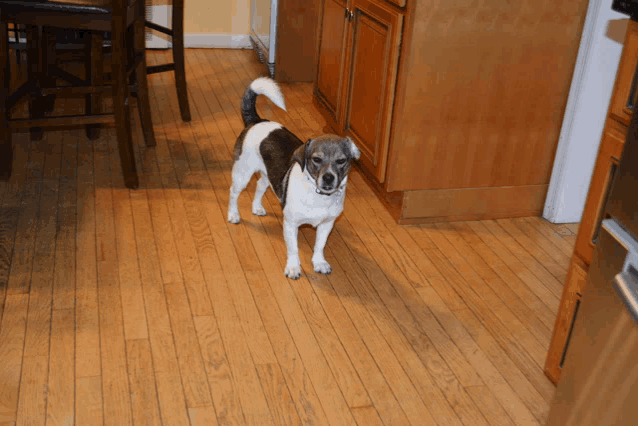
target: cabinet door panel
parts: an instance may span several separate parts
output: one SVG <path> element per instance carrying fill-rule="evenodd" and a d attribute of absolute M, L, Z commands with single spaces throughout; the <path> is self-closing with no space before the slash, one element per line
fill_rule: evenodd
<path fill-rule="evenodd" d="M 576 252 L 588 263 L 590 264 L 592 256 L 601 222 L 604 219 L 603 212 L 609 190 L 612 183 L 616 167 L 620 159 L 622 152 L 624 137 L 623 133 L 608 128 L 603 135 L 603 138 L 592 177 L 581 223 L 575 247 Z"/>
<path fill-rule="evenodd" d="M 340 101 L 342 91 L 344 58 L 345 54 L 345 34 L 347 27 L 346 2 L 335 0 L 326 0 L 324 4 L 320 41 L 318 67 L 315 94 L 322 102 L 336 123 L 340 122 L 339 116 L 341 112 Z"/>
<path fill-rule="evenodd" d="M 346 112 L 345 125 L 349 134 L 355 141 L 362 151 L 362 163 L 374 173 L 380 182 L 384 181 L 387 158 L 391 119 L 395 88 L 403 16 L 398 12 L 366 0 L 355 0 L 354 5 L 355 20 L 349 49 L 350 65 L 350 79 L 347 100 L 348 108 Z"/>
<path fill-rule="evenodd" d="M 618 68 L 614 90 L 610 104 L 610 112 L 619 120 L 628 127 L 630 121 L 638 89 L 638 22 L 629 20 L 622 57 Z"/>
<path fill-rule="evenodd" d="M 560 376 L 566 352 L 569 345 L 572 328 L 575 320 L 578 314 L 578 310 L 587 279 L 587 271 L 584 266 L 575 254 L 572 259 L 566 279 L 558 314 L 556 320 L 545 365 L 545 374 L 556 384 Z"/>

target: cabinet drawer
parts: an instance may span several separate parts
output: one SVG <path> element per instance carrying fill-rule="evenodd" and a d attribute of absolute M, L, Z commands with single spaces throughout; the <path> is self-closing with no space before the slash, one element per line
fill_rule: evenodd
<path fill-rule="evenodd" d="M 613 93 L 610 105 L 610 113 L 620 121 L 628 127 L 632 112 L 635 107 L 636 97 L 638 90 L 638 23 L 630 20 L 628 25 L 622 57 L 620 61 Z"/>
<path fill-rule="evenodd" d="M 601 145 L 592 177 L 575 247 L 575 251 L 589 264 L 591 260 L 601 223 L 604 218 L 604 208 L 622 151 L 624 143 L 624 134 L 617 130 L 607 128 L 603 135 Z"/>

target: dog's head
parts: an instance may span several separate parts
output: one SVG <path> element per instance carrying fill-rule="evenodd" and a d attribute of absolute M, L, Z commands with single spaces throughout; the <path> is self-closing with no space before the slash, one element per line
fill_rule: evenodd
<path fill-rule="evenodd" d="M 343 138 L 336 135 L 328 134 L 310 140 L 296 151 L 294 156 L 294 160 L 299 162 L 304 170 L 314 179 L 318 192 L 324 195 L 331 195 L 340 188 L 343 180 L 349 173 L 352 161 L 360 158 L 360 151 L 351 139 L 348 137 Z"/>

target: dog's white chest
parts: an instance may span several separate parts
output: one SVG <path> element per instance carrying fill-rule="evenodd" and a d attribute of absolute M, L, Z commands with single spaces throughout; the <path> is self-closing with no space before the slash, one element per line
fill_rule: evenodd
<path fill-rule="evenodd" d="M 345 178 L 343 189 L 330 196 L 318 194 L 315 187 L 310 179 L 304 175 L 299 164 L 295 164 L 290 173 L 287 190 L 286 203 L 284 210 L 285 216 L 299 225 L 304 224 L 309 224 L 315 227 L 321 223 L 335 218 L 342 213 L 345 196 Z"/>

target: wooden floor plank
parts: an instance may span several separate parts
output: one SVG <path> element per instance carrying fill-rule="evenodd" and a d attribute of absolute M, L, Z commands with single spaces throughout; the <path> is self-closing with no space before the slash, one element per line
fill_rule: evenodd
<path fill-rule="evenodd" d="M 131 396 L 128 377 L 122 305 L 122 296 L 119 278 L 117 244 L 113 203 L 113 175 L 119 172 L 119 164 L 111 160 L 116 157 L 113 152 L 115 144 L 109 143 L 114 136 L 114 128 L 101 131 L 100 138 L 94 142 L 94 162 L 96 191 L 95 200 L 95 213 L 97 258 L 97 275 L 100 340 L 102 385 L 104 404 L 104 425 L 119 425 L 132 423 Z"/>
<path fill-rule="evenodd" d="M 0 320 L 1 320 L 8 290 L 8 284 L 13 253 L 15 249 L 15 240 L 18 220 L 20 215 L 20 206 L 27 170 L 19 168 L 13 172 L 9 181 L 0 183 L 2 190 L 2 204 L 0 204 Z M 26 132 L 25 134 L 16 134 L 12 136 L 16 142 L 14 145 L 14 161 L 18 164 L 27 164 L 30 153 L 30 146 Z"/>
<path fill-rule="evenodd" d="M 47 133 L 42 139 L 46 141 L 44 166 L 39 176 L 33 174 L 31 184 L 41 187 L 34 192 L 40 194 L 39 208 L 35 226 L 36 232 L 29 286 L 29 306 L 20 391 L 20 396 L 18 404 L 17 423 L 40 423 L 45 421 L 47 400 L 46 388 L 48 379 L 53 296 L 53 278 L 54 272 L 59 184 L 56 174 L 59 170 L 61 161 L 61 131 Z M 66 360 L 71 363 L 72 357 Z M 63 108 L 62 104 L 57 106 Z"/>
<path fill-rule="evenodd" d="M 53 294 L 53 309 L 74 309 L 76 300 L 75 290 L 76 276 L 76 238 L 77 184 L 78 162 L 78 140 L 73 132 L 70 136 L 66 133 L 62 139 L 62 161 L 60 169 L 59 199 L 56 238 L 54 275 Z"/>
<path fill-rule="evenodd" d="M 75 309 L 75 353 L 76 403 L 75 414 L 76 424 L 103 424 L 102 384 L 101 371 L 100 336 L 97 277 L 97 253 L 95 227 L 96 216 L 95 211 L 95 190 L 94 156 L 92 144 L 79 143 L 83 130 L 73 130 L 72 138 L 77 141 L 78 153 L 76 218 L 76 250 L 75 254 L 76 276 Z"/>
<path fill-rule="evenodd" d="M 133 340 L 129 339 L 127 342 L 127 363 L 129 379 L 131 391 L 131 405 L 134 424 L 139 425 L 162 425 L 161 420 L 156 388 L 156 383 L 152 359 L 150 343 L 147 339 L 137 339 Z"/>
<path fill-rule="evenodd" d="M 23 294 L 7 295 L 4 305 L 5 309 L 0 327 L 0 366 L 2 366 L 0 370 L 0 422 L 15 422 L 17 417 L 18 399 L 22 366 L 28 307 L 28 295 Z"/>
<path fill-rule="evenodd" d="M 215 318 L 211 316 L 194 317 L 195 325 L 203 359 L 206 368 L 217 419 L 221 425 L 243 425 L 245 421 L 235 382 L 232 375 L 225 350 Z"/>
<path fill-rule="evenodd" d="M 74 329 L 74 309 L 57 309 L 52 312 L 51 327 L 51 342 L 48 379 L 47 406 L 46 425 L 65 425 L 74 424 L 75 420 L 74 408 L 75 404 L 75 378 L 73 361 L 75 354 L 74 335 L 68 331 Z"/>

